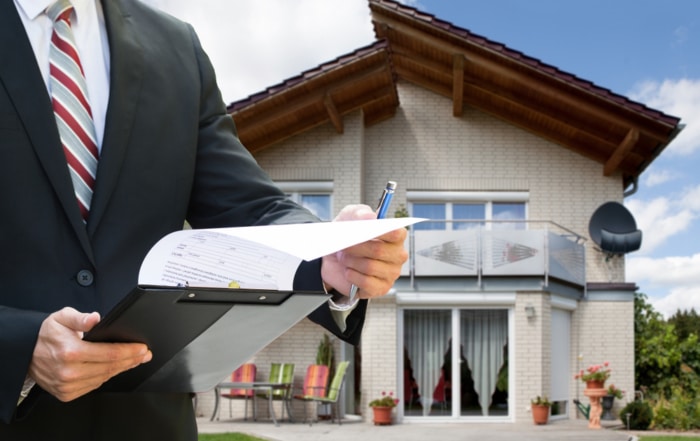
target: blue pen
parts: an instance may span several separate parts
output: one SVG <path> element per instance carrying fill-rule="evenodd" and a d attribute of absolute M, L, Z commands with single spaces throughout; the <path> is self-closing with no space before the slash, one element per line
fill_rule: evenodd
<path fill-rule="evenodd" d="M 385 218 L 388 209 L 394 194 L 397 185 L 395 181 L 388 181 L 385 188 L 382 193 L 376 210 L 377 214 L 377 219 Z M 358 288 L 357 286 L 353 284 L 350 291 L 349 296 L 350 301 L 353 302 L 357 294 Z"/>

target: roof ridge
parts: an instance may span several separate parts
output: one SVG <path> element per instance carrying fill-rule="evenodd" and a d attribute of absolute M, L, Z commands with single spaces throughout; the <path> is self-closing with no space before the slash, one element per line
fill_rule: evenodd
<path fill-rule="evenodd" d="M 623 95 L 566 71 L 539 59 L 512 48 L 507 45 L 488 38 L 456 25 L 448 21 L 439 18 L 432 14 L 421 11 L 414 7 L 403 4 L 393 0 L 368 0 L 371 9 L 372 4 L 378 5 L 412 17 L 461 39 L 491 51 L 498 53 L 515 61 L 530 67 L 542 73 L 595 94 L 599 96 L 655 118 L 668 119 L 671 124 L 680 119 L 659 110 L 651 108 L 642 103 L 630 99 Z"/>

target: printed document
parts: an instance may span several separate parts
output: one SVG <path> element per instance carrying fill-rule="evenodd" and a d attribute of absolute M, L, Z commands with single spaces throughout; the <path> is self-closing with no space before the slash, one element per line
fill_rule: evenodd
<path fill-rule="evenodd" d="M 387 232 L 414 224 L 423 220 L 418 218 L 394 218 L 388 219 L 345 221 L 212 229 L 183 230 L 171 233 L 154 245 L 145 258 L 139 274 L 139 285 L 242 288 L 253 289 L 291 290 L 295 273 L 302 260 L 313 260 L 379 236 Z"/>

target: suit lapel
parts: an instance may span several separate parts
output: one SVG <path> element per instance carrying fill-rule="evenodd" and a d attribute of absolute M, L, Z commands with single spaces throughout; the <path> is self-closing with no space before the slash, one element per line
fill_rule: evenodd
<path fill-rule="evenodd" d="M 7 92 L 34 148 L 41 164 L 82 246 L 90 259 L 93 260 L 91 248 L 84 223 L 80 215 L 57 129 L 49 96 L 30 43 L 13 2 L 9 1 L 0 1 L 0 41 L 6 42 L 0 46 L 0 82 Z"/>
<path fill-rule="evenodd" d="M 131 15 L 125 9 L 121 1 L 115 0 L 102 0 L 110 50 L 110 94 L 101 154 L 98 169 L 95 191 L 93 197 L 88 224 L 88 233 L 93 234 L 104 214 L 119 177 L 127 148 L 128 142 L 132 135 L 137 102 L 140 94 L 143 75 L 143 51 L 141 45 L 136 39 L 137 32 L 132 31 Z"/>

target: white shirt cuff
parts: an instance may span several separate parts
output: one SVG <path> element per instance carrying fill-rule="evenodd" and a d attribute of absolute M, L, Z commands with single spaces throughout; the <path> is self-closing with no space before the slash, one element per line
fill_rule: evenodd
<path fill-rule="evenodd" d="M 328 299 L 329 306 L 333 318 L 342 333 L 347 329 L 346 319 L 359 303 L 359 299 L 350 300 L 349 297 L 338 293 L 336 293 Z"/>
<path fill-rule="evenodd" d="M 31 390 L 36 384 L 34 380 L 27 376 L 25 379 L 17 404 L 18 407 L 22 402 L 29 394 Z"/>

